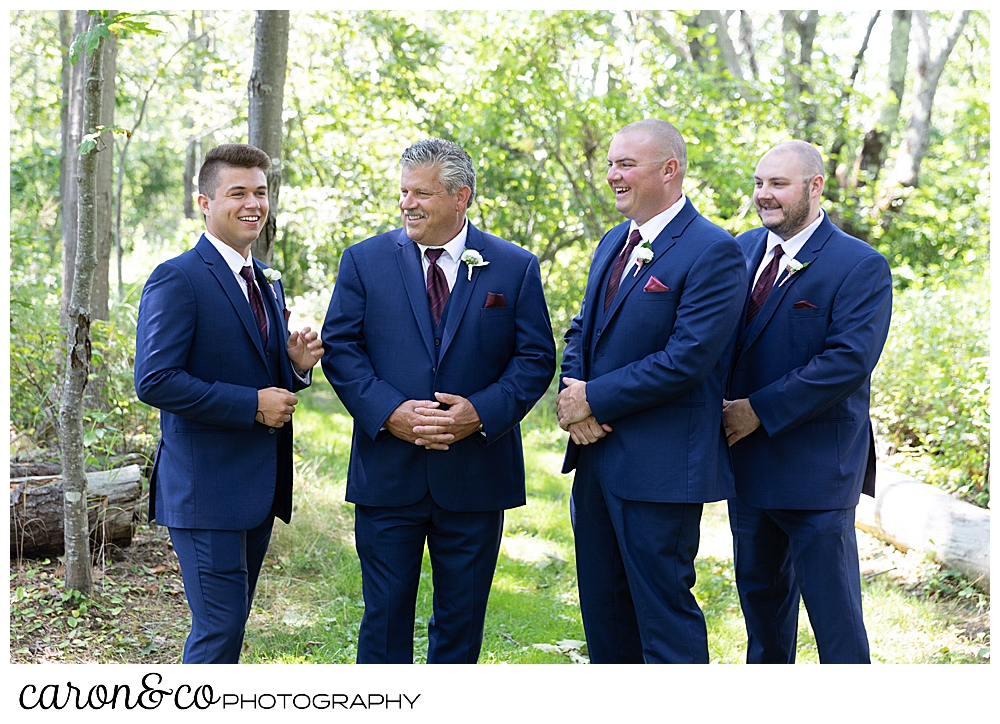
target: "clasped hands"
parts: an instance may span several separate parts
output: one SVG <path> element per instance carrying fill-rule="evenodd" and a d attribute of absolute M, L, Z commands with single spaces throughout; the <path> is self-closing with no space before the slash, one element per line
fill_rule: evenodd
<path fill-rule="evenodd" d="M 290 421 L 298 400 L 294 394 L 282 388 L 270 387 L 258 391 L 257 411 L 254 420 L 272 428 L 279 428 Z M 324 349 L 317 333 L 307 326 L 301 330 L 291 332 L 286 345 L 287 354 L 293 365 L 302 371 L 309 371 L 323 357 Z"/>
<path fill-rule="evenodd" d="M 599 423 L 593 414 L 586 397 L 586 382 L 565 376 L 562 381 L 565 386 L 558 396 L 557 401 L 557 414 L 560 427 L 569 432 L 572 440 L 579 445 L 586 445 L 594 443 L 614 430 L 610 425 Z"/>
<path fill-rule="evenodd" d="M 435 392 L 435 400 L 408 400 L 399 405 L 385 422 L 385 428 L 395 437 L 430 450 L 449 450 L 449 444 L 465 438 L 477 431 L 481 423 L 478 413 L 470 401 L 458 395 L 440 392 Z M 441 409 L 442 404 L 450 406 L 447 410 Z"/>

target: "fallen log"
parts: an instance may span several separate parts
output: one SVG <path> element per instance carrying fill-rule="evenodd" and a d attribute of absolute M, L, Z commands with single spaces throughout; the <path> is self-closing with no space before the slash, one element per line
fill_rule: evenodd
<path fill-rule="evenodd" d="M 42 462 L 10 463 L 10 479 L 33 476 L 52 476 L 61 474 L 61 464 L 57 462 L 44 461 Z"/>
<path fill-rule="evenodd" d="M 62 553 L 64 549 L 63 530 L 63 493 L 61 476 L 50 475 L 15 478 L 10 479 L 10 551 L 12 557 L 29 557 Z M 133 530 L 141 515 L 142 474 L 139 465 L 130 465 L 116 470 L 87 473 L 88 516 L 93 551 L 106 544 L 128 545 L 131 541 Z"/>
<path fill-rule="evenodd" d="M 959 500 L 937 488 L 906 475 L 890 467 L 878 464 L 876 478 L 876 498 L 863 496 L 856 510 L 856 527 L 904 551 L 911 549 L 925 552 L 940 564 L 960 571 L 978 587 L 989 594 L 990 588 L 990 511 Z"/>

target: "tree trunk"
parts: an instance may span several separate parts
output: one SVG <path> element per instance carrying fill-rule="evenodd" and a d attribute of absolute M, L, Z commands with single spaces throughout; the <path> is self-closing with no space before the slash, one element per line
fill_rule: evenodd
<path fill-rule="evenodd" d="M 114 235 L 113 227 L 114 171 L 114 135 L 110 130 L 101 134 L 100 147 L 108 149 L 107 153 L 98 154 L 94 229 L 96 260 L 92 292 L 91 311 L 92 319 L 109 320 L 110 258 Z M 115 123 L 115 85 L 117 50 L 117 35 L 111 34 L 102 45 L 102 72 L 103 76 L 100 125 L 112 127 Z M 117 10 L 108 10 L 109 16 L 113 18 Z"/>
<path fill-rule="evenodd" d="M 740 16 L 739 33 L 740 41 L 743 47 L 752 78 L 756 80 L 759 74 L 759 70 L 755 52 L 754 32 L 750 16 L 748 12 L 744 10 L 740 10 Z"/>
<path fill-rule="evenodd" d="M 276 236 L 276 218 L 281 180 L 283 91 L 285 82 L 289 31 L 289 11 L 263 11 L 257 11 L 253 67 L 249 85 L 249 143 L 266 152 L 271 159 L 271 168 L 267 175 L 269 203 L 269 211 L 266 223 L 252 250 L 253 255 L 267 264 L 271 264 Z"/>
<path fill-rule="evenodd" d="M 60 435 L 64 481 L 64 527 L 66 588 L 90 594 L 92 585 L 86 495 L 85 456 L 83 427 L 83 399 L 91 364 L 90 307 L 94 270 L 96 266 L 95 237 L 95 218 L 98 146 L 85 153 L 79 160 L 79 206 L 77 255 L 70 302 L 68 309 L 69 335 L 66 372 L 60 411 Z M 82 58 L 87 69 L 83 98 L 85 135 L 95 133 L 101 119 L 104 48 L 105 41 L 103 37 L 92 55 Z M 102 21 L 98 15 L 90 16 L 90 29 Z"/>
<path fill-rule="evenodd" d="M 64 553 L 63 486 L 61 477 L 57 473 L 39 477 L 10 478 L 10 556 L 58 555 Z M 110 544 L 127 545 L 131 540 L 134 528 L 142 513 L 141 498 L 141 469 L 137 464 L 115 470 L 87 473 L 86 494 L 89 532 L 92 542 L 98 547 Z"/>
<path fill-rule="evenodd" d="M 804 17 L 800 17 L 803 11 L 781 11 L 783 40 L 781 54 L 785 84 L 785 98 L 792 117 L 789 124 L 796 138 L 811 138 L 816 120 L 816 106 L 812 103 L 803 103 L 803 99 L 810 95 L 810 88 L 803 76 L 802 69 L 811 67 L 812 54 L 819 18 L 819 11 L 811 10 L 806 12 Z"/>
<path fill-rule="evenodd" d="M 889 62 L 887 75 L 885 96 L 877 124 L 867 132 L 859 160 L 858 185 L 874 184 L 884 166 L 898 119 L 905 86 L 912 10 L 894 10 L 892 16 Z"/>
<path fill-rule="evenodd" d="M 708 21 L 716 27 L 714 32 L 721 57 L 733 78 L 740 81 L 745 80 L 742 66 L 734 45 L 728 33 L 728 23 L 725 15 L 720 10 L 705 10 L 701 12 L 707 16 Z"/>
<path fill-rule="evenodd" d="M 201 162 L 201 137 L 193 133 L 193 119 L 188 115 L 183 123 L 188 135 L 185 154 L 184 189 L 184 212 L 185 218 L 192 219 L 198 218 L 200 214 L 195 203 L 196 191 L 195 181 Z M 203 53 L 207 50 L 208 35 L 199 37 L 197 20 L 199 16 L 199 11 L 191 11 L 188 27 L 188 38 L 192 45 L 191 76 L 190 80 L 192 88 L 195 92 L 200 92 L 202 88 Z"/>
<path fill-rule="evenodd" d="M 851 222 L 851 216 L 847 220 L 839 213 L 844 197 L 853 192 L 857 173 L 850 173 L 853 165 L 850 161 L 852 157 L 852 149 L 848 142 L 848 137 L 854 133 L 848 126 L 846 114 L 837 114 L 840 116 L 836 128 L 835 137 L 829 148 L 827 164 L 827 181 L 823 191 L 823 197 L 834 204 L 830 212 L 830 217 L 834 224 L 841 227 L 844 231 L 859 238 L 865 238 L 864 233 L 857 230 Z M 847 107 L 866 54 L 874 27 L 882 12 L 877 9 L 870 18 L 862 44 L 855 58 L 850 78 L 850 83 L 843 88 L 840 98 L 841 107 Z"/>
<path fill-rule="evenodd" d="M 62 283 L 60 307 L 60 325 L 65 328 L 68 324 L 68 311 L 76 262 L 78 223 L 78 184 L 77 180 L 79 159 L 78 151 L 82 136 L 83 120 L 83 87 L 84 63 L 70 64 L 69 49 L 74 39 L 87 30 L 88 16 L 86 10 L 79 10 L 74 13 L 70 11 L 60 11 L 60 33 L 63 44 L 61 123 L 62 137 L 62 156 L 60 170 L 61 223 L 62 235 Z"/>
<path fill-rule="evenodd" d="M 955 14 L 936 56 L 932 59 L 929 22 L 925 11 L 917 10 L 913 12 L 913 39 L 916 52 L 916 78 L 914 83 L 913 108 L 902 147 L 896 161 L 894 172 L 894 187 L 916 187 L 919 182 L 920 167 L 928 147 L 934 98 L 942 71 L 968 19 L 970 11 L 964 10 Z"/>

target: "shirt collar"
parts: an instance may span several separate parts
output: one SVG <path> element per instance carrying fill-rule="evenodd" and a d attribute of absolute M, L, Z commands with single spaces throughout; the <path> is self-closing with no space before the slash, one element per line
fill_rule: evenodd
<path fill-rule="evenodd" d="M 237 251 L 207 231 L 203 232 L 205 236 L 220 254 L 227 265 L 231 269 L 234 274 L 240 274 L 241 269 L 245 266 L 251 266 L 254 260 L 251 253 L 246 259 Z"/>
<path fill-rule="evenodd" d="M 818 227 L 825 217 L 825 213 L 821 208 L 819 217 L 797 234 L 787 240 L 783 240 L 780 236 L 770 231 L 768 232 L 765 256 L 772 251 L 776 245 L 781 244 L 784 256 L 794 258 Z"/>
<path fill-rule="evenodd" d="M 457 262 L 460 258 L 464 250 L 468 232 L 468 221 L 465 219 L 462 227 L 458 234 L 450 241 L 442 246 L 436 247 L 427 246 L 418 244 L 423 256 L 428 249 L 441 248 L 448 257 Z"/>
<path fill-rule="evenodd" d="M 668 208 L 656 215 L 640 226 L 633 220 L 630 225 L 629 235 L 637 228 L 639 229 L 642 239 L 651 243 L 656 239 L 663 230 L 679 213 L 683 208 L 686 202 L 686 197 L 682 195 L 680 199 Z"/>

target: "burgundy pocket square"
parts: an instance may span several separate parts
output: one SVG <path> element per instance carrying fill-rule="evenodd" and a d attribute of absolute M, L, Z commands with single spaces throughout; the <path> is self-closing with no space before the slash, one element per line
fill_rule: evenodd
<path fill-rule="evenodd" d="M 286 307 L 283 311 L 284 320 L 287 322 L 290 318 L 291 314 L 290 310 Z"/>
<path fill-rule="evenodd" d="M 794 303 L 792 309 L 816 309 L 817 307 L 811 303 L 805 300 L 801 300 Z"/>
<path fill-rule="evenodd" d="M 503 308 L 507 307 L 504 295 L 505 294 L 488 292 L 484 308 Z"/>
<path fill-rule="evenodd" d="M 666 292 L 671 290 L 664 284 L 654 276 L 650 276 L 643 288 L 643 292 Z"/>

